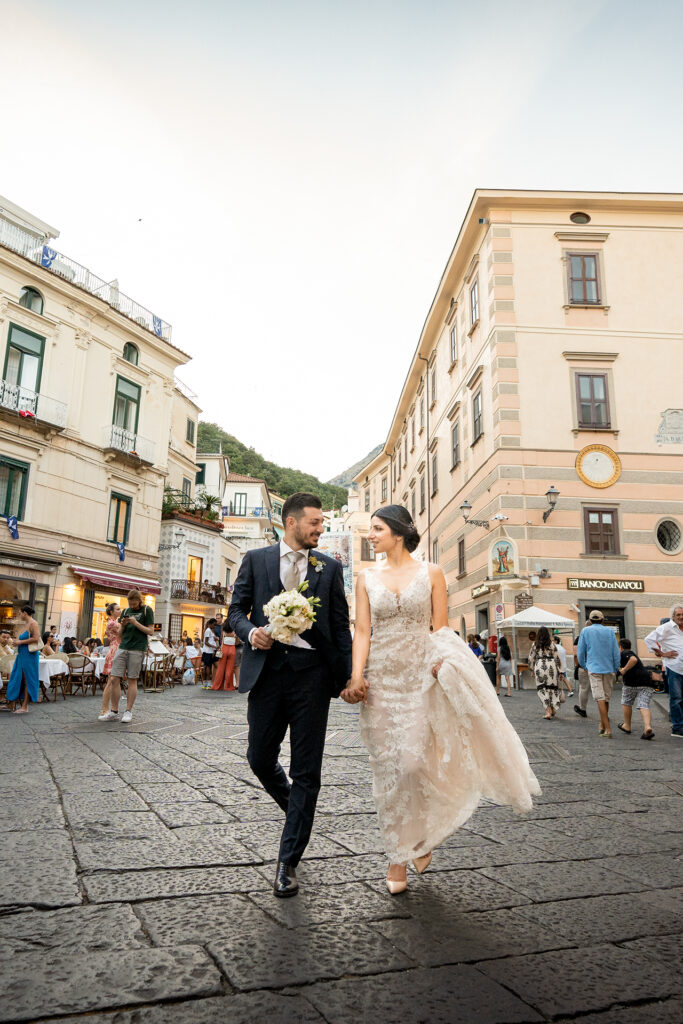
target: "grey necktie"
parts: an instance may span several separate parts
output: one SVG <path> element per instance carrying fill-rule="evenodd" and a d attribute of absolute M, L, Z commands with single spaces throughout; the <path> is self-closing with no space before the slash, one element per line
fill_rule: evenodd
<path fill-rule="evenodd" d="M 290 590 L 297 589 L 300 583 L 299 553 L 291 551 L 287 553 L 287 563 L 284 572 L 283 580 L 286 590 Z"/>

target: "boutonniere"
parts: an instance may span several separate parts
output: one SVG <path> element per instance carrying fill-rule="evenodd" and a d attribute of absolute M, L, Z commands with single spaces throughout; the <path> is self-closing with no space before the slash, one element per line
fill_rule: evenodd
<path fill-rule="evenodd" d="M 324 569 L 324 563 L 313 556 L 309 556 L 308 562 L 314 569 L 316 573 L 322 573 Z"/>

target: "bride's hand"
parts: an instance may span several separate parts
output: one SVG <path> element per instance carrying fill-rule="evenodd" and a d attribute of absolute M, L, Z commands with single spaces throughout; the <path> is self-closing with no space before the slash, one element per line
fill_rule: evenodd
<path fill-rule="evenodd" d="M 355 704 L 360 702 L 367 703 L 367 696 L 368 684 L 364 678 L 356 682 L 349 681 L 349 685 L 342 691 L 340 695 L 342 699 L 351 704 Z"/>
<path fill-rule="evenodd" d="M 435 679 L 438 678 L 438 674 L 443 664 L 443 659 L 441 659 L 432 667 L 431 672 L 432 675 Z"/>

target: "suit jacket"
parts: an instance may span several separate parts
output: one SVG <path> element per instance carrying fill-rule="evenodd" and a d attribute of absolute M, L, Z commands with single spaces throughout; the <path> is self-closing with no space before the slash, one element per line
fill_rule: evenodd
<path fill-rule="evenodd" d="M 328 669 L 331 695 L 338 696 L 351 674 L 351 657 L 352 641 L 349 625 L 349 613 L 344 588 L 342 566 L 334 559 L 316 550 L 308 553 L 324 566 L 322 572 L 316 572 L 309 559 L 306 577 L 309 585 L 306 597 L 317 596 L 321 602 L 316 611 L 316 623 L 301 635 L 315 650 L 315 655 L 296 648 L 287 648 L 292 654 L 292 664 L 314 664 L 321 660 Z M 248 692 L 255 685 L 269 657 L 272 662 L 284 649 L 277 642 L 269 652 L 254 650 L 249 642 L 249 634 L 253 628 L 267 625 L 268 621 L 262 607 L 274 596 L 284 590 L 280 577 L 280 544 L 268 547 L 248 551 L 243 558 L 235 584 L 228 615 L 228 625 L 244 642 L 239 687 L 240 692 Z"/>

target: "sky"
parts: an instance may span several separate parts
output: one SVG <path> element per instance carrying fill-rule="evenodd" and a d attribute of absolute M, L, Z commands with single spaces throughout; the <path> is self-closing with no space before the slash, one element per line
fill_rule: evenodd
<path fill-rule="evenodd" d="M 680 192 L 683 145 L 681 130 L 683 5 L 674 0 L 576 0 L 570 6 L 557 0 L 450 0 L 192 0 L 122 0 L 108 6 L 84 0 L 0 0 L 4 42 L 0 73 L 0 193 L 61 230 L 56 247 L 171 323 L 174 343 L 193 358 L 177 374 L 197 395 L 202 414 L 272 460 L 329 479 L 384 441 L 427 312 L 475 187 Z"/>

